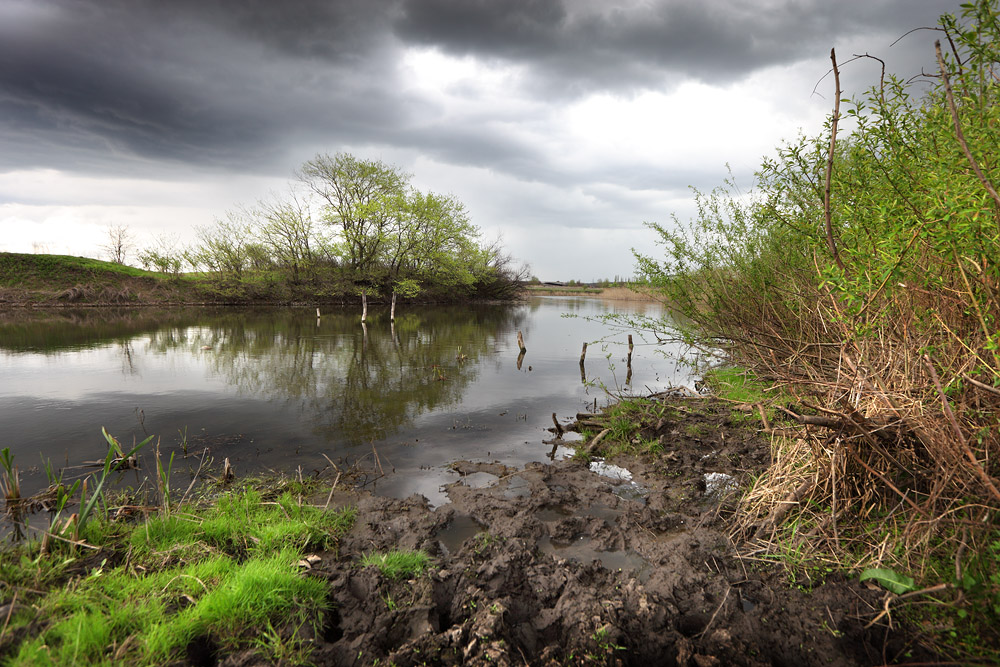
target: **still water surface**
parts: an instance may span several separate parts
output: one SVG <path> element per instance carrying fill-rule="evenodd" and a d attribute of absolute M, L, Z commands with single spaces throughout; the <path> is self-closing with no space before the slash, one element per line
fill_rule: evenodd
<path fill-rule="evenodd" d="M 669 355 L 679 352 L 644 341 L 638 332 L 614 329 L 593 319 L 607 312 L 660 314 L 659 305 L 567 297 L 534 297 L 522 304 L 407 308 L 390 324 L 387 312 L 374 311 L 363 328 L 356 308 L 332 309 L 317 318 L 313 309 L 243 310 L 174 309 L 169 310 L 11 312 L 0 315 L 0 447 L 9 447 L 25 474 L 22 484 L 28 494 L 46 483 L 38 467 L 44 457 L 59 467 L 104 458 L 103 426 L 126 445 L 152 435 L 159 437 L 162 452 L 201 454 L 207 446 L 216 464 L 229 457 L 238 475 L 269 470 L 311 472 L 327 465 L 324 454 L 335 461 L 372 463 L 373 449 L 389 476 L 377 481 L 377 491 L 401 497 L 420 492 L 436 504 L 444 501 L 440 486 L 459 478 L 446 464 L 458 459 L 498 461 L 512 466 L 545 459 L 553 411 L 564 420 L 589 406 L 607 404 L 610 391 L 643 394 L 690 382 L 688 370 Z M 636 344 L 628 377 L 626 334 L 633 333 Z M 518 366 L 517 330 L 523 332 L 527 352 Z M 179 476 L 198 462 L 192 457 L 174 464 Z M 583 341 L 590 344 L 583 376 L 578 362 Z"/>

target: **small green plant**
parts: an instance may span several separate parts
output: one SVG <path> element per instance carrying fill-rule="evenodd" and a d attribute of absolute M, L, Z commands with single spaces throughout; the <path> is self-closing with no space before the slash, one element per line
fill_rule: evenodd
<path fill-rule="evenodd" d="M 361 565 L 365 567 L 374 566 L 385 576 L 392 579 L 411 578 L 420 575 L 430 564 L 430 556 L 421 550 L 392 550 L 387 552 L 372 552 L 364 555 L 361 560 Z"/>
<path fill-rule="evenodd" d="M 151 441 L 153 436 L 148 437 L 125 454 L 119 442 L 102 427 L 102 432 L 109 446 L 102 471 L 89 498 L 87 496 L 87 487 L 86 479 L 82 485 L 80 508 L 74 530 L 74 539 L 79 539 L 80 534 L 85 528 L 93 511 L 102 498 L 101 494 L 105 484 L 112 471 L 125 466 L 139 450 Z"/>
<path fill-rule="evenodd" d="M 14 503 L 20 500 L 21 497 L 19 479 L 19 471 L 14 465 L 12 455 L 9 448 L 5 447 L 0 452 L 0 467 L 2 467 L 2 474 L 0 474 L 0 491 L 7 503 L 8 509 Z"/>
<path fill-rule="evenodd" d="M 167 465 L 165 469 L 161 459 L 158 439 L 154 452 L 157 478 L 157 487 L 160 498 L 160 505 L 164 513 L 169 514 L 171 509 L 170 484 L 170 479 L 174 457 L 174 453 L 172 451 Z"/>
<path fill-rule="evenodd" d="M 474 537 L 475 547 L 475 552 L 478 556 L 481 554 L 491 546 L 501 541 L 502 539 L 486 531 L 478 532 Z"/>
<path fill-rule="evenodd" d="M 704 437 L 708 433 L 708 429 L 707 425 L 696 423 L 685 425 L 684 431 L 689 437 L 696 438 Z"/>
<path fill-rule="evenodd" d="M 0 491 L 5 501 L 5 513 L 14 525 L 14 533 L 13 538 L 17 541 L 23 538 L 22 521 L 27 521 L 22 517 L 21 504 L 21 496 L 19 472 L 13 463 L 13 456 L 8 448 L 3 448 L 0 453 Z"/>
<path fill-rule="evenodd" d="M 596 643 L 603 652 L 608 653 L 615 651 L 621 651 L 625 650 L 625 647 L 614 643 L 610 639 L 610 634 L 607 626 L 604 626 L 595 631 L 591 636 L 591 639 Z"/>
<path fill-rule="evenodd" d="M 254 640 L 253 644 L 262 656 L 269 658 L 277 665 L 309 665 L 313 664 L 311 657 L 313 650 L 313 645 L 299 636 L 302 625 L 297 626 L 290 637 L 285 639 L 269 620 L 266 627 L 261 636 Z"/>
<path fill-rule="evenodd" d="M 183 457 L 187 458 L 188 454 L 188 446 L 187 425 L 182 429 L 178 429 L 178 434 L 180 438 L 180 444 L 182 452 Z"/>

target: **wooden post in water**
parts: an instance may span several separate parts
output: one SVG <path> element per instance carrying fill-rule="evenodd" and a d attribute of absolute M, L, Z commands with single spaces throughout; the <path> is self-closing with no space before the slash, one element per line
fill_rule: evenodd
<path fill-rule="evenodd" d="M 584 363 L 588 345 L 588 343 L 584 342 L 583 344 L 581 353 L 580 358 L 580 365 L 582 366 Z"/>
<path fill-rule="evenodd" d="M 316 317 L 319 319 L 321 316 L 320 308 L 318 306 L 316 309 Z"/>
<path fill-rule="evenodd" d="M 632 363 L 633 343 L 632 336 L 630 333 L 628 336 L 628 344 L 627 367 L 627 373 L 625 381 L 625 385 L 631 385 L 632 373 Z"/>
<path fill-rule="evenodd" d="M 526 353 L 526 352 L 523 348 L 519 354 L 516 361 L 516 368 L 520 371 L 522 367 L 522 363 Z"/>
<path fill-rule="evenodd" d="M 395 289 L 394 289 L 392 294 L 390 316 L 390 321 L 394 323 L 395 317 L 396 299 L 397 295 Z"/>
<path fill-rule="evenodd" d="M 363 324 L 366 321 L 367 313 L 367 296 L 366 291 L 362 291 L 362 298 L 363 310 L 361 320 Z"/>
<path fill-rule="evenodd" d="M 518 330 L 517 334 L 517 338 L 518 344 L 521 354 L 526 353 L 526 349 L 523 338 L 522 332 Z"/>

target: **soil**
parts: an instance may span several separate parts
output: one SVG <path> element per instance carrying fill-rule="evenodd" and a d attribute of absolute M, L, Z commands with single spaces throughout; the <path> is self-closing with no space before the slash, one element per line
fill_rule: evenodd
<path fill-rule="evenodd" d="M 447 489 L 450 503 L 433 509 L 421 495 L 401 500 L 346 490 L 337 492 L 334 503 L 358 505 L 358 522 L 334 552 L 318 553 L 306 574 L 329 580 L 331 609 L 321 636 L 310 637 L 316 664 L 353 665 L 581 665 L 585 664 L 710 666 L 715 665 L 876 665 L 925 657 L 899 626 L 867 625 L 882 608 L 885 593 L 835 574 L 807 589 L 793 586 L 779 565 L 746 558 L 730 537 L 733 495 L 770 462 L 768 444 L 750 429 L 732 424 L 729 408 L 700 398 L 684 424 L 658 424 L 666 449 L 656 457 L 618 457 L 596 473 L 584 462 L 560 460 L 513 469 L 494 463 L 459 461 L 453 466 L 465 476 Z M 394 549 L 423 549 L 432 556 L 432 568 L 414 579 L 392 580 L 375 568 L 356 565 L 362 553 Z M 192 647 L 191 661 L 198 664 L 208 655 L 226 665 L 258 664 L 251 652 L 218 657 L 202 643 Z"/>

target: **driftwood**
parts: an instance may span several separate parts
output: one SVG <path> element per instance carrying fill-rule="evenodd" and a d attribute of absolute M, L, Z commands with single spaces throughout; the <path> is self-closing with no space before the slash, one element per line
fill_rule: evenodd
<path fill-rule="evenodd" d="M 556 413 L 554 411 L 552 414 L 552 419 L 555 426 L 556 432 L 558 437 L 561 438 L 564 432 L 563 428 L 560 424 L 557 419 Z"/>
<path fill-rule="evenodd" d="M 596 435 L 586 446 L 585 450 L 588 455 L 593 453 L 602 440 L 610 433 L 610 429 L 606 428 Z"/>

